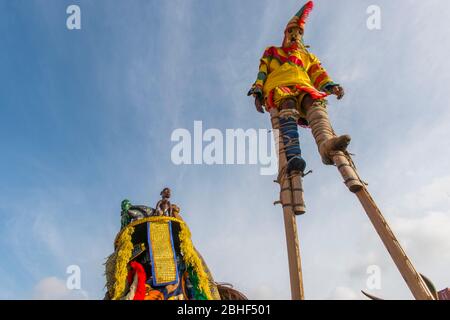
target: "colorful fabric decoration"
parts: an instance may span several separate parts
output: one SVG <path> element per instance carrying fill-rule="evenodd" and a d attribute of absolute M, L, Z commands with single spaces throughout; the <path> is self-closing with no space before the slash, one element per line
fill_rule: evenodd
<path fill-rule="evenodd" d="M 164 293 L 158 290 L 153 289 L 150 285 L 146 284 L 146 292 L 144 301 L 145 300 L 165 300 L 165 298 Z"/>
<path fill-rule="evenodd" d="M 172 234 L 172 228 L 171 221 L 155 221 L 147 223 L 148 229 L 148 241 L 153 279 L 152 283 L 154 287 L 160 286 L 164 286 L 177 283 L 178 281 L 178 273 L 175 249 Z"/>
<path fill-rule="evenodd" d="M 290 28 L 297 27 L 301 27 L 299 28 L 304 29 L 306 22 L 306 21 L 314 6 L 314 5 L 313 1 L 309 1 L 304 5 L 288 23 L 285 30 L 287 30 Z"/>
<path fill-rule="evenodd" d="M 200 284 L 200 280 L 197 273 L 194 271 L 192 267 L 188 267 L 188 275 L 192 286 L 192 290 L 193 300 L 210 300 L 207 296 L 202 289 Z"/>
<path fill-rule="evenodd" d="M 128 275 L 128 282 L 131 286 L 134 278 L 137 278 L 137 282 L 133 298 L 133 300 L 143 300 L 145 299 L 146 291 L 146 273 L 143 266 L 139 263 L 135 261 L 133 261 L 129 264 L 131 269 Z"/>
<path fill-rule="evenodd" d="M 304 5 L 297 13 L 288 23 L 285 29 L 284 34 L 283 44 L 285 43 L 286 39 L 288 36 L 289 30 L 292 28 L 299 28 L 303 30 L 304 30 L 306 23 L 306 21 L 314 6 L 313 2 L 311 1 L 310 1 Z M 303 44 L 303 40 L 302 38 L 302 42 Z"/>
<path fill-rule="evenodd" d="M 278 87 L 283 87 L 296 86 L 312 95 L 313 98 L 318 99 L 328 96 L 328 93 L 323 91 L 324 87 L 334 83 L 326 71 L 322 66 L 320 61 L 316 56 L 311 53 L 300 50 L 299 49 L 290 51 L 284 48 L 272 47 L 268 47 L 262 57 L 258 73 L 268 75 L 264 78 L 258 77 L 254 85 L 263 88 L 264 97 L 268 97 L 271 91 Z"/>
<path fill-rule="evenodd" d="M 181 300 L 185 299 L 212 300 L 220 300 L 220 296 L 215 282 L 205 262 L 192 243 L 190 230 L 183 220 L 172 217 L 160 216 L 154 216 L 133 221 L 120 231 L 115 240 L 115 252 L 107 259 L 106 268 L 108 295 L 113 300 L 126 299 L 141 299 L 143 286 L 141 281 L 142 277 L 146 278 L 144 300 Z M 143 236 L 147 238 L 147 249 L 139 255 L 132 254 L 140 251 L 142 247 Z M 157 286 L 153 283 L 155 277 Z M 175 245 L 175 236 L 177 240 L 177 245 Z"/>

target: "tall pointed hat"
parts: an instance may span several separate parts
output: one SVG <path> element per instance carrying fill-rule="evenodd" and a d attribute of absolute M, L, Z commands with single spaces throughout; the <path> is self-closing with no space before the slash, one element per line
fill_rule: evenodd
<path fill-rule="evenodd" d="M 313 1 L 310 1 L 305 4 L 289 22 L 287 25 L 285 30 L 287 30 L 290 28 L 295 27 L 299 27 L 302 29 L 304 29 L 306 22 L 307 19 L 314 6 L 314 5 Z"/>

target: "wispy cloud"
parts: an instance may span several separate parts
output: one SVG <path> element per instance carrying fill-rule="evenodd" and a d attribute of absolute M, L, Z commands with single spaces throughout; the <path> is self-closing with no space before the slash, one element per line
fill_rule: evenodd
<path fill-rule="evenodd" d="M 84 300 L 89 298 L 86 292 L 82 290 L 68 290 L 65 281 L 54 277 L 49 277 L 43 279 L 37 283 L 33 289 L 33 299 L 38 300 Z"/>

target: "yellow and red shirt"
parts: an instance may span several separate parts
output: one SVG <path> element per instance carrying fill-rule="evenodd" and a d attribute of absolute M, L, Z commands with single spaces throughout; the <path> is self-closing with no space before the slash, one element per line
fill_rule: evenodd
<path fill-rule="evenodd" d="M 278 87 L 289 87 L 294 86 L 298 89 L 306 92 L 316 99 L 324 98 L 329 95 L 329 88 L 336 85 L 322 66 L 320 61 L 314 54 L 310 53 L 305 50 L 275 47 L 273 46 L 266 49 L 263 56 L 260 61 L 259 73 L 256 81 L 253 86 L 262 88 L 265 99 L 270 97 L 272 90 Z"/>

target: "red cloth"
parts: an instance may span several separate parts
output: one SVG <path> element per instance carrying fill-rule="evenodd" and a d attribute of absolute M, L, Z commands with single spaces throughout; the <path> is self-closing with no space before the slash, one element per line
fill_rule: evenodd
<path fill-rule="evenodd" d="M 130 264 L 131 269 L 129 273 L 128 274 L 128 282 L 130 285 L 133 281 L 133 278 L 135 274 L 137 274 L 138 280 L 136 291 L 133 300 L 144 300 L 146 291 L 145 283 L 146 281 L 146 273 L 143 266 L 139 263 L 133 260 Z"/>

